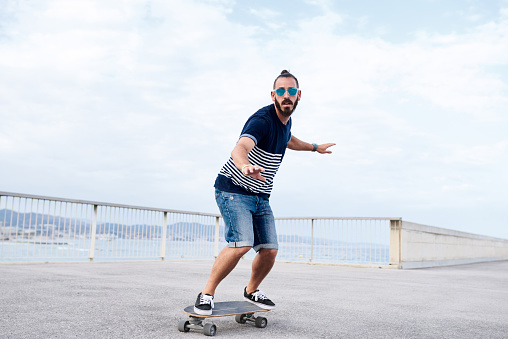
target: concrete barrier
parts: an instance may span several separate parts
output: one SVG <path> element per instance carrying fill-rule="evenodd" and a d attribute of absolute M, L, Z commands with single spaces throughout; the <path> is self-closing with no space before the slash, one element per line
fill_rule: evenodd
<path fill-rule="evenodd" d="M 395 265 L 399 268 L 405 269 L 444 266 L 502 260 L 508 260 L 508 240 L 473 234 L 397 220 L 392 220 L 390 227 L 390 265 Z"/>

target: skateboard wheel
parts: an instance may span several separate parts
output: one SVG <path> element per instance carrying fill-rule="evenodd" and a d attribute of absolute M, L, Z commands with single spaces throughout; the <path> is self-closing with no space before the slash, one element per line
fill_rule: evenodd
<path fill-rule="evenodd" d="M 217 329 L 215 325 L 210 323 L 208 323 L 204 325 L 203 329 L 203 333 L 208 336 L 215 336 Z"/>
<path fill-rule="evenodd" d="M 181 320 L 178 325 L 178 330 L 181 332 L 189 332 L 190 330 L 189 326 L 188 328 L 189 322 L 190 321 L 185 320 Z"/>
<path fill-rule="evenodd" d="M 256 327 L 261 328 L 265 328 L 267 325 L 267 319 L 263 317 L 258 317 L 255 319 L 255 323 Z"/>
<path fill-rule="evenodd" d="M 247 322 L 246 319 L 246 315 L 244 314 L 239 314 L 235 316 L 235 319 L 237 323 L 244 324 Z"/>

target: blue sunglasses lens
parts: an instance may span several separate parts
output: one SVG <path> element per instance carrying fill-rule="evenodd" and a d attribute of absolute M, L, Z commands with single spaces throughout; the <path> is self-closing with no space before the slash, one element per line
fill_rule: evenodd
<path fill-rule="evenodd" d="M 275 90 L 277 96 L 283 96 L 285 94 L 286 90 L 283 88 L 279 88 Z M 297 94 L 298 89 L 296 88 L 288 88 L 287 90 L 289 95 L 293 96 Z"/>

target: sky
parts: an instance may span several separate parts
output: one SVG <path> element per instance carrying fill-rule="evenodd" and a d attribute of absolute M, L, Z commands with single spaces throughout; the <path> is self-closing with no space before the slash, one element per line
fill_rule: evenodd
<path fill-rule="evenodd" d="M 269 94 L 275 77 L 285 68 L 297 76 L 303 96 L 293 115 L 292 134 L 309 143 L 336 142 L 330 155 L 288 150 L 275 180 L 270 201 L 276 217 L 400 217 L 405 221 L 508 239 L 508 0 L 333 1 L 329 0 L 287 1 L 267 1 L 198 0 L 132 1 L 0 0 L 0 191 L 199 212 L 218 213 L 212 186 L 220 168 L 227 161 L 248 116 L 272 102 Z"/>

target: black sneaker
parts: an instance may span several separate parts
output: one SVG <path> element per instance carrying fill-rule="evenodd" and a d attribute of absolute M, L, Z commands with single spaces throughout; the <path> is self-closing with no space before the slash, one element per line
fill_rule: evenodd
<path fill-rule="evenodd" d="M 262 291 L 256 290 L 255 292 L 248 294 L 247 295 L 246 288 L 244 290 L 244 299 L 264 309 L 271 310 L 275 309 L 275 305 Z"/>
<path fill-rule="evenodd" d="M 213 306 L 214 308 L 213 296 L 212 296 L 208 294 L 202 295 L 201 291 L 198 295 L 194 308 L 194 312 L 197 314 L 202 315 L 210 315 L 212 314 Z"/>

